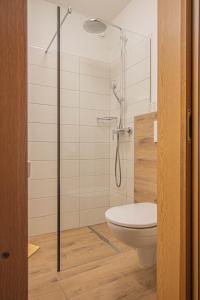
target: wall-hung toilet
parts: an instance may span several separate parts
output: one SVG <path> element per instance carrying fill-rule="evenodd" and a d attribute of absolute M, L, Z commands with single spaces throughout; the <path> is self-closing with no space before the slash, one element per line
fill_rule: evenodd
<path fill-rule="evenodd" d="M 139 263 L 142 268 L 148 268 L 154 266 L 156 263 L 156 246 L 157 224 L 157 205 L 153 203 L 133 203 L 135 204 L 124 205 L 108 209 L 105 214 L 107 222 L 114 236 L 129 246 L 136 249 L 139 257 Z"/>

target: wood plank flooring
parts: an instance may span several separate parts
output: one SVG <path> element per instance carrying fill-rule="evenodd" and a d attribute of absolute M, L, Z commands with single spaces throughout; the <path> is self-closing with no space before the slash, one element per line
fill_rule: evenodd
<path fill-rule="evenodd" d="M 93 226 L 77 229 L 69 230 L 62 233 L 62 250 L 61 254 L 62 268 L 62 272 L 56 273 L 56 234 L 48 234 L 32 238 L 31 242 L 40 246 L 40 250 L 29 259 L 29 300 L 156 300 L 155 277 L 155 269 L 141 270 L 138 264 L 138 259 L 135 251 L 114 238 L 106 224 L 101 224 Z"/>

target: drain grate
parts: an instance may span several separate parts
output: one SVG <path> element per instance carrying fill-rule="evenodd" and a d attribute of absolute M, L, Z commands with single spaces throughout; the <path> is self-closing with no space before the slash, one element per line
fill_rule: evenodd
<path fill-rule="evenodd" d="M 120 253 L 121 253 L 121 252 L 117 246 L 116 246 L 108 239 L 101 233 L 97 231 L 94 227 L 90 226 L 88 226 L 89 229 L 98 236 L 101 240 L 109 245 L 115 252 Z"/>

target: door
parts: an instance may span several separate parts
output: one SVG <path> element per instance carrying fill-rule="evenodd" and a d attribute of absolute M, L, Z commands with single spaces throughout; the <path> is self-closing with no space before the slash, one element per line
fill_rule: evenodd
<path fill-rule="evenodd" d="M 157 242 L 158 246 L 157 261 L 157 291 L 159 300 L 185 300 L 191 299 L 191 145 L 192 147 L 190 132 L 191 102 L 191 57 L 192 41 L 191 37 L 192 1 L 188 0 L 158 0 L 158 112 L 158 221 L 158 235 Z"/>
<path fill-rule="evenodd" d="M 0 205 L 0 300 L 28 300 L 27 289 L 28 291 L 27 272 L 27 247 L 28 243 L 27 236 L 27 146 L 27 95 L 26 91 L 27 81 L 27 56 L 26 51 L 27 39 L 26 35 L 27 27 L 26 20 L 27 6 L 26 1 L 22 0 L 9 1 L 5 0 L 1 0 L 0 3 L 0 137 Z"/>

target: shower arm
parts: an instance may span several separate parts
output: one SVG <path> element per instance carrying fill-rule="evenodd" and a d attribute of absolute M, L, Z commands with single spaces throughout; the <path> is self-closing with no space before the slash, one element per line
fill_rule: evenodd
<path fill-rule="evenodd" d="M 68 7 L 68 9 L 63 18 L 60 24 L 60 29 L 68 16 L 69 15 L 72 13 L 72 8 L 70 7 Z M 56 31 L 51 40 L 48 46 L 45 51 L 46 55 L 48 52 L 48 51 L 50 48 L 58 33 L 58 31 Z"/>

